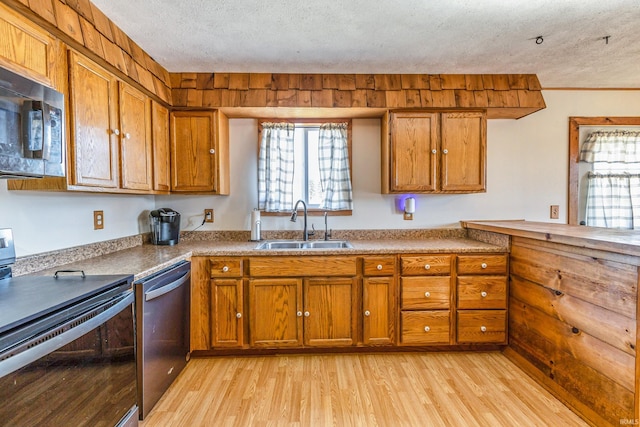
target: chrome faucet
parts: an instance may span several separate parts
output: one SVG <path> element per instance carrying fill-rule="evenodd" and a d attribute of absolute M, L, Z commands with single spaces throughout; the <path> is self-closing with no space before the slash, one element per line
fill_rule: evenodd
<path fill-rule="evenodd" d="M 325 212 L 324 215 L 324 223 L 325 227 L 324 240 L 328 241 L 331 238 L 332 230 L 328 230 L 328 212 Z"/>
<path fill-rule="evenodd" d="M 307 206 L 305 202 L 301 199 L 296 202 L 296 203 L 293 209 L 290 220 L 295 223 L 297 219 L 297 212 L 298 206 L 301 202 L 303 206 L 304 218 L 303 240 L 308 242 L 309 236 L 315 235 L 315 232 L 308 232 L 307 222 L 308 216 Z"/>

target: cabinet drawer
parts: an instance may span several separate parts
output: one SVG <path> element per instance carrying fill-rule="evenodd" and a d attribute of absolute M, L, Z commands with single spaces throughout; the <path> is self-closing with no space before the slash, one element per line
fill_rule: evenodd
<path fill-rule="evenodd" d="M 450 338 L 450 312 L 448 311 L 407 311 L 401 312 L 401 345 L 449 344 Z"/>
<path fill-rule="evenodd" d="M 507 276 L 462 276 L 457 278 L 457 283 L 458 309 L 506 309 L 507 299 Z"/>
<path fill-rule="evenodd" d="M 318 277 L 341 276 L 355 276 L 357 273 L 357 268 L 356 257 L 338 257 L 316 256 L 301 256 L 299 257 L 257 257 L 249 259 L 249 269 L 251 277 L 305 277 L 314 276 Z"/>
<path fill-rule="evenodd" d="M 423 256 L 405 256 L 401 257 L 401 275 L 449 275 L 451 271 L 451 255 L 427 255 Z"/>
<path fill-rule="evenodd" d="M 384 257 L 368 257 L 363 259 L 363 272 L 364 276 L 389 276 L 395 274 L 395 257 L 391 256 L 386 256 Z"/>
<path fill-rule="evenodd" d="M 238 258 L 214 258 L 210 260 L 210 278 L 233 277 L 242 277 L 243 273 L 242 263 L 242 259 Z"/>
<path fill-rule="evenodd" d="M 401 278 L 401 309 L 448 309 L 450 306 L 450 276 L 436 277 L 417 277 L 405 277 Z"/>
<path fill-rule="evenodd" d="M 457 271 L 459 275 L 496 274 L 507 274 L 507 256 L 502 254 L 498 255 L 462 255 L 458 256 Z"/>
<path fill-rule="evenodd" d="M 457 321 L 458 343 L 502 343 L 506 344 L 506 310 L 462 310 L 457 312 Z"/>

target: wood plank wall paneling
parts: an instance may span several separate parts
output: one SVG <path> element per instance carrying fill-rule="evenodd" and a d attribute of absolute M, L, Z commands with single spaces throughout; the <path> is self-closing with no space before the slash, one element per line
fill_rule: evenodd
<path fill-rule="evenodd" d="M 618 425 L 622 419 L 635 419 L 636 381 L 637 291 L 638 275 L 637 265 L 603 251 L 574 248 L 560 244 L 513 237 L 510 257 L 509 348 L 522 358 L 550 383 L 571 395 L 567 402 L 597 425 Z"/>
<path fill-rule="evenodd" d="M 536 75 L 528 74 L 509 75 L 421 74 L 280 74 L 258 73 L 170 73 L 173 106 L 198 108 L 251 107 L 257 108 L 265 107 L 376 108 L 487 108 L 489 118 L 519 118 L 545 108 L 540 85 Z"/>
<path fill-rule="evenodd" d="M 171 83 L 169 73 L 142 49 L 96 7 L 88 0 L 0 0 L 1 1 L 43 27 L 71 47 L 89 52 L 111 65 L 122 74 L 166 103 L 171 105 Z"/>

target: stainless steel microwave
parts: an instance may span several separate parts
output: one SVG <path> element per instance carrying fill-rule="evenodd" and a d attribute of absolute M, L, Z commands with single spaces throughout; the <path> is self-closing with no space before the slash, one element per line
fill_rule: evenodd
<path fill-rule="evenodd" d="M 0 67 L 0 178 L 35 178 L 48 176 L 65 177 L 64 108 L 64 96 L 60 92 L 23 77 Z"/>

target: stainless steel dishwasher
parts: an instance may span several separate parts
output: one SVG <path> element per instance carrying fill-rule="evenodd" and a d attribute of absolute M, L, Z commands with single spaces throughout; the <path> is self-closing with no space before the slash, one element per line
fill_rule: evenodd
<path fill-rule="evenodd" d="M 183 261 L 135 283 L 136 316 L 137 326 L 137 350 L 138 402 L 140 419 L 146 417 L 153 407 L 185 366 L 189 358 L 189 335 L 190 270 L 191 262 Z"/>

